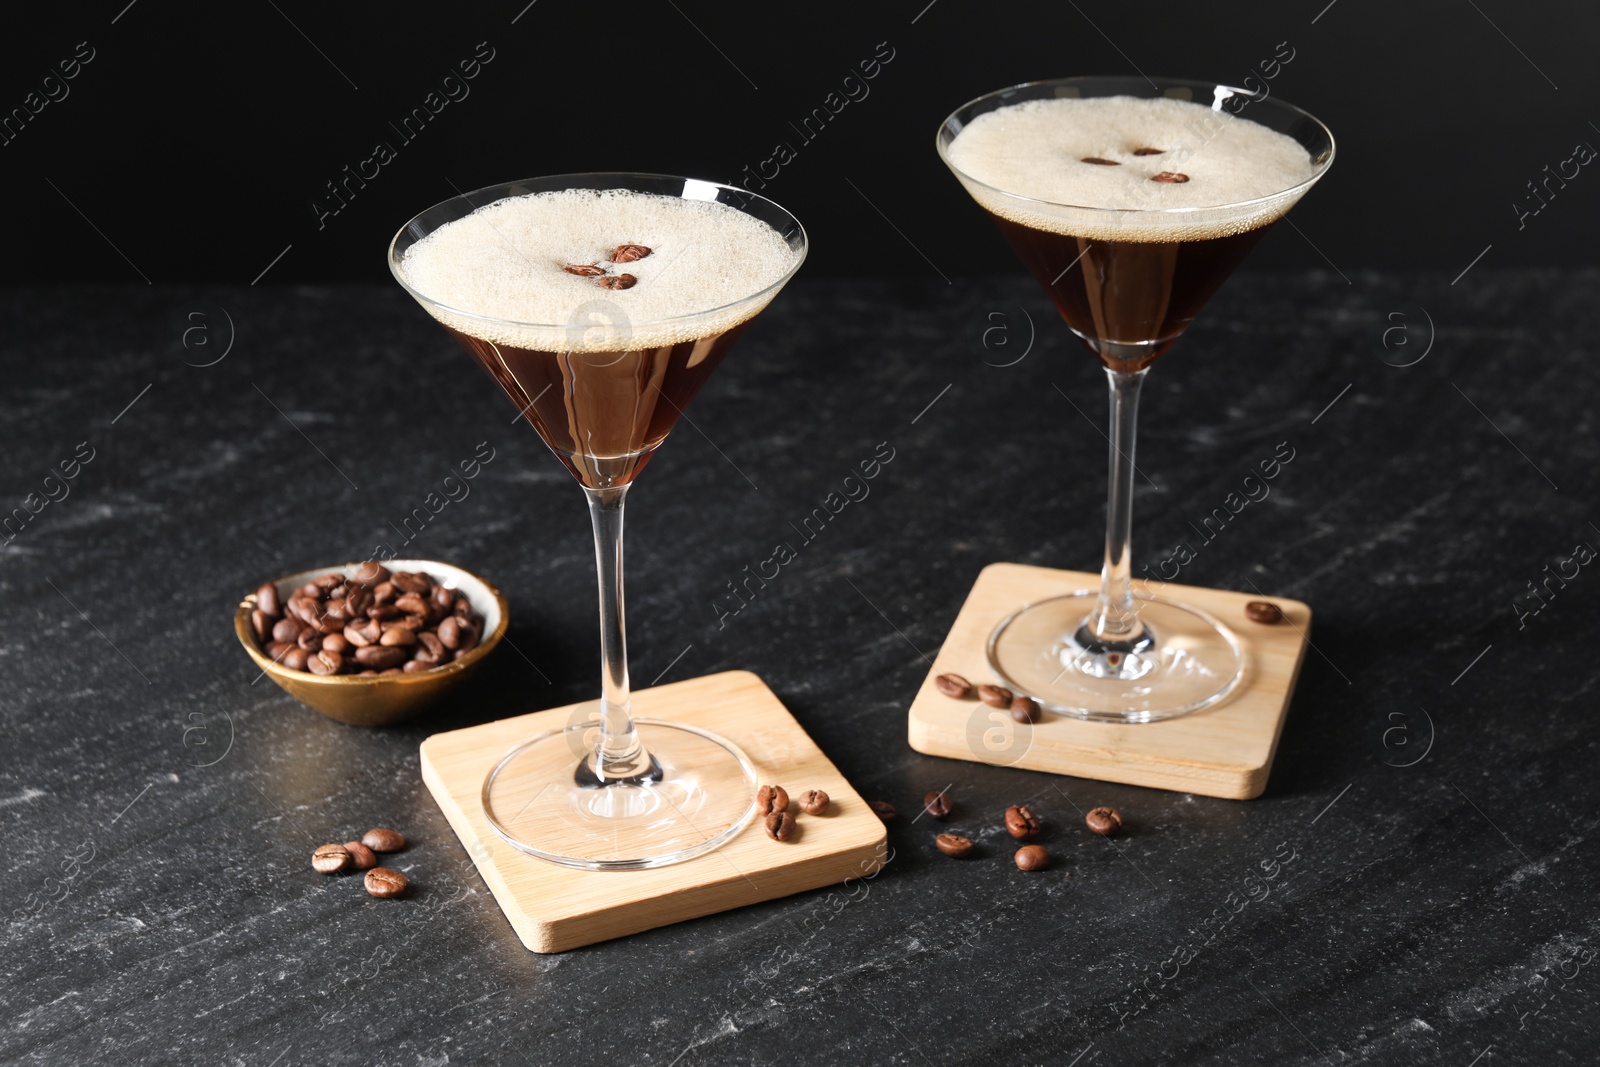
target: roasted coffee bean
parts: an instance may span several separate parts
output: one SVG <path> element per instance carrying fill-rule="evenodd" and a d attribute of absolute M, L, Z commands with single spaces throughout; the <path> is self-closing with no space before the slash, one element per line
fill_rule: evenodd
<path fill-rule="evenodd" d="M 477 626 L 464 622 L 459 628 L 460 638 L 459 636 L 460 647 L 456 650 L 458 655 L 462 655 L 474 649 L 479 644 L 480 636 Z"/>
<path fill-rule="evenodd" d="M 384 669 L 378 672 L 381 675 L 396 675 L 404 673 L 401 668 L 395 667 L 397 668 L 390 668 Z"/>
<path fill-rule="evenodd" d="M 314 657 L 308 659 L 307 666 L 313 673 L 325 675 L 338 674 L 343 668 L 345 664 L 345 658 L 341 653 L 324 649 L 317 652 Z M 318 669 L 318 663 L 325 669 Z"/>
<path fill-rule="evenodd" d="M 422 594 L 407 592 L 394 601 L 396 607 L 407 614 L 426 618 L 429 611 L 429 602 Z"/>
<path fill-rule="evenodd" d="M 316 600 L 320 600 L 324 592 L 324 588 L 320 586 L 313 581 L 305 583 L 298 591 L 296 595 Z"/>
<path fill-rule="evenodd" d="M 1084 157 L 1080 161 L 1087 164 L 1110 166 L 1114 166 L 1121 165 L 1116 161 L 1110 160 L 1098 157 Z"/>
<path fill-rule="evenodd" d="M 756 801 L 757 809 L 760 814 L 765 815 L 786 810 L 789 804 L 789 798 L 785 789 L 780 786 L 763 785 L 759 788 Z"/>
<path fill-rule="evenodd" d="M 349 653 L 352 643 L 346 639 L 342 633 L 333 633 L 322 638 L 322 649 L 343 654 Z"/>
<path fill-rule="evenodd" d="M 379 862 L 375 853 L 360 841 L 348 841 L 343 846 L 349 855 L 353 869 L 363 871 L 371 869 L 377 866 Z"/>
<path fill-rule="evenodd" d="M 576 264 L 564 264 L 562 268 L 565 272 L 581 277 L 598 277 L 605 274 L 605 269 L 597 266 Z"/>
<path fill-rule="evenodd" d="M 1028 839 L 1037 836 L 1041 828 L 1041 823 L 1027 806 L 1014 806 L 1007 808 L 1004 817 L 1005 825 L 1008 832 L 1013 838 Z"/>
<path fill-rule="evenodd" d="M 769 837 L 781 842 L 789 841 L 793 835 L 795 827 L 795 821 L 792 815 L 783 809 L 767 815 L 765 822 L 766 831 Z"/>
<path fill-rule="evenodd" d="M 286 609 L 286 613 L 295 617 L 309 625 L 313 625 L 318 617 L 320 600 L 298 594 L 291 597 Z"/>
<path fill-rule="evenodd" d="M 324 635 L 342 631 L 345 624 L 343 620 L 325 614 L 316 621 L 315 628 Z"/>
<path fill-rule="evenodd" d="M 446 649 L 454 650 L 460 647 L 460 620 L 453 615 L 442 620 L 439 625 L 437 631 L 438 638 Z"/>
<path fill-rule="evenodd" d="M 343 584 L 345 580 L 342 574 L 329 574 L 318 577 L 308 584 L 314 585 L 324 591 L 329 591 Z"/>
<path fill-rule="evenodd" d="M 942 791 L 929 791 L 922 800 L 925 813 L 932 818 L 941 821 L 949 817 L 953 809 L 952 803 L 946 793 Z"/>
<path fill-rule="evenodd" d="M 1123 823 L 1120 813 L 1116 808 L 1105 806 L 1097 806 L 1087 813 L 1085 821 L 1089 830 L 1101 836 L 1113 836 L 1121 830 Z"/>
<path fill-rule="evenodd" d="M 430 669 L 438 664 L 431 664 L 414 658 L 408 660 L 402 664 L 401 671 L 406 674 L 418 673 Z"/>
<path fill-rule="evenodd" d="M 304 630 L 304 626 L 299 620 L 292 618 L 284 618 L 277 621 L 272 630 L 272 638 L 280 642 L 291 643 L 297 640 Z"/>
<path fill-rule="evenodd" d="M 987 684 L 978 685 L 977 692 L 980 700 L 987 705 L 1002 709 L 1009 709 L 1014 698 L 1014 692 L 1004 687 Z"/>
<path fill-rule="evenodd" d="M 1165 154 L 1165 150 L 1149 147 L 1141 147 L 1133 151 L 1133 155 L 1142 157 L 1154 155 Z"/>
<path fill-rule="evenodd" d="M 601 277 L 596 279 L 596 284 L 603 288 L 611 290 L 623 290 L 631 288 L 637 284 L 638 279 L 632 274 L 623 273 L 618 275 Z"/>
<path fill-rule="evenodd" d="M 256 592 L 256 607 L 270 616 L 275 618 L 281 615 L 281 606 L 279 597 L 276 587 L 271 583 L 265 583 Z"/>
<path fill-rule="evenodd" d="M 885 824 L 897 819 L 897 811 L 894 805 L 886 801 L 875 800 L 867 802 L 869 806 Z"/>
<path fill-rule="evenodd" d="M 461 622 L 469 622 L 474 611 L 469 599 L 459 593 L 454 601 L 453 613 Z"/>
<path fill-rule="evenodd" d="M 1024 845 L 1017 850 L 1014 856 L 1014 862 L 1019 869 L 1031 872 L 1045 869 L 1049 864 L 1050 857 L 1048 852 L 1042 845 Z"/>
<path fill-rule="evenodd" d="M 296 640 L 297 646 L 306 651 L 313 653 L 321 649 L 324 636 L 314 629 L 304 629 Z"/>
<path fill-rule="evenodd" d="M 405 893 L 410 883 L 404 874 L 385 867 L 376 867 L 367 871 L 364 877 L 364 885 L 369 894 L 380 899 L 388 899 L 397 897 Z"/>
<path fill-rule="evenodd" d="M 824 790 L 810 789 L 798 796 L 797 802 L 802 811 L 814 815 L 819 815 L 826 811 L 830 802 L 829 796 Z"/>
<path fill-rule="evenodd" d="M 408 658 L 406 649 L 398 647 L 373 645 L 355 648 L 354 657 L 357 663 L 383 672 L 390 668 L 397 668 Z"/>
<path fill-rule="evenodd" d="M 258 643 L 264 642 L 273 633 L 275 621 L 263 610 L 257 608 L 251 610 L 250 623 L 252 632 Z"/>
<path fill-rule="evenodd" d="M 367 561 L 358 567 L 352 579 L 359 582 L 364 586 L 371 587 L 390 579 L 391 575 L 388 569 L 375 561 Z"/>
<path fill-rule="evenodd" d="M 418 642 L 436 662 L 445 659 L 446 650 L 441 640 L 435 633 L 427 631 L 420 631 L 416 636 Z"/>
<path fill-rule="evenodd" d="M 960 675 L 952 673 L 938 675 L 935 680 L 935 685 L 939 692 L 948 697 L 955 699 L 966 699 L 972 695 L 972 688 L 969 682 Z"/>
<path fill-rule="evenodd" d="M 384 632 L 380 640 L 380 644 L 387 647 L 405 647 L 415 645 L 418 641 L 414 630 L 401 626 L 397 626 Z"/>
<path fill-rule="evenodd" d="M 395 587 L 403 593 L 426 594 L 432 590 L 432 582 L 426 575 L 414 572 L 396 572 L 390 577 Z"/>
<path fill-rule="evenodd" d="M 325 844 L 315 849 L 312 859 L 312 867 L 320 873 L 331 874 L 346 870 L 352 858 L 344 846 L 337 844 Z"/>
<path fill-rule="evenodd" d="M 281 662 L 288 650 L 295 647 L 295 646 L 282 642 L 270 642 L 264 647 L 263 651 L 269 659 L 276 661 Z"/>
<path fill-rule="evenodd" d="M 294 670 L 306 670 L 307 662 L 310 654 L 304 650 L 294 646 L 289 646 L 279 661 L 282 666 Z"/>
<path fill-rule="evenodd" d="M 1041 716 L 1041 708 L 1037 701 L 1025 696 L 1018 696 L 1012 702 L 1010 709 L 1011 716 L 1017 722 L 1030 724 L 1037 723 Z"/>
<path fill-rule="evenodd" d="M 374 603 L 367 611 L 368 618 L 374 620 L 388 620 L 393 619 L 403 614 L 400 610 L 391 603 L 385 604 L 378 604 Z"/>
<path fill-rule="evenodd" d="M 357 619 L 365 616 L 373 601 L 373 596 L 370 590 L 356 586 L 350 590 L 345 597 L 346 615 L 348 619 Z"/>
<path fill-rule="evenodd" d="M 630 243 L 618 246 L 611 255 L 611 261 L 615 263 L 626 263 L 636 261 L 650 255 L 652 250 L 646 246 Z"/>
<path fill-rule="evenodd" d="M 406 840 L 400 833 L 391 829 L 379 827 L 367 831 L 361 838 L 362 843 L 374 851 L 380 853 L 396 852 L 405 847 Z"/>
<path fill-rule="evenodd" d="M 443 586 L 436 586 L 430 595 L 431 611 L 430 618 L 440 620 L 449 615 L 453 606 L 454 598 L 451 590 Z"/>
<path fill-rule="evenodd" d="M 1168 172 L 1164 171 L 1152 177 L 1152 181 L 1163 183 L 1171 183 L 1176 184 L 1187 183 L 1190 179 L 1188 175 L 1178 172 Z"/>
<path fill-rule="evenodd" d="M 343 632 L 343 636 L 349 644 L 356 648 L 366 647 L 374 643 L 367 633 L 367 627 L 371 626 L 370 621 L 365 623 L 354 622 L 347 625 Z"/>
<path fill-rule="evenodd" d="M 409 651 L 411 655 L 406 667 L 410 667 L 414 671 L 436 667 L 448 661 L 445 654 L 436 655 L 420 644 Z"/>
<path fill-rule="evenodd" d="M 935 840 L 936 847 L 944 854 L 953 858 L 963 858 L 971 854 L 974 848 L 974 843 L 970 838 L 960 835 L 949 833 L 940 833 Z"/>
<path fill-rule="evenodd" d="M 380 582 L 373 589 L 374 603 L 381 605 L 390 603 L 399 593 L 391 579 Z"/>
<path fill-rule="evenodd" d="M 1269 625 L 1277 624 L 1283 620 L 1284 614 L 1279 606 L 1274 603 L 1266 601 L 1249 601 L 1245 606 L 1244 611 L 1247 618 L 1254 622 Z"/>

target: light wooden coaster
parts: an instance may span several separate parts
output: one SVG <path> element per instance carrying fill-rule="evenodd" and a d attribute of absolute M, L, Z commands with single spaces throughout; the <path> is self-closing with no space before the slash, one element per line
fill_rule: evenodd
<path fill-rule="evenodd" d="M 909 710 L 910 747 L 927 754 L 1232 799 L 1252 799 L 1264 790 L 1310 633 L 1311 608 L 1295 600 L 1170 584 L 1147 589 L 1153 595 L 1186 603 L 1211 614 L 1238 637 L 1245 654 L 1245 677 L 1233 694 L 1216 706 L 1171 720 L 1138 724 L 1102 724 L 1049 713 L 1036 725 L 1018 724 L 1005 712 L 972 700 L 954 700 L 937 692 L 934 677 L 945 672 L 959 673 L 975 685 L 995 680 L 986 653 L 989 636 L 1000 621 L 1026 604 L 1099 586 L 1099 575 L 999 562 L 982 570 Z M 1272 626 L 1250 622 L 1243 613 L 1246 602 L 1266 599 L 1280 606 L 1285 620 Z"/>
<path fill-rule="evenodd" d="M 678 721 L 719 733 L 740 747 L 753 763 L 762 782 L 783 785 L 794 795 L 811 788 L 827 791 L 833 803 L 823 816 L 799 814 L 797 839 L 782 844 L 767 837 L 759 818 L 723 847 L 680 864 L 641 871 L 595 872 L 568 868 L 524 854 L 502 841 L 487 824 L 480 796 L 485 775 L 509 749 L 537 733 L 567 726 L 576 711 L 595 709 L 598 700 L 539 712 L 431 736 L 421 746 L 422 777 L 524 945 L 537 953 L 557 952 L 865 876 L 883 866 L 886 836 L 883 824 L 760 678 L 749 672 L 733 671 L 633 692 L 633 711 L 637 716 Z"/>

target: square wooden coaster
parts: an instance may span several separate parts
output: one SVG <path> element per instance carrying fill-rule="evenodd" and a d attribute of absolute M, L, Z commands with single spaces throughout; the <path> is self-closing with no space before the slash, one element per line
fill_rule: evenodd
<path fill-rule="evenodd" d="M 633 710 L 636 716 L 674 720 L 711 730 L 738 745 L 754 764 L 761 782 L 781 784 L 794 793 L 813 788 L 827 791 L 833 803 L 822 816 L 800 815 L 800 835 L 785 844 L 768 838 L 759 818 L 721 848 L 682 863 L 650 870 L 601 872 L 572 869 L 527 855 L 504 843 L 487 824 L 480 797 L 485 775 L 509 749 L 535 734 L 568 725 L 577 709 L 596 709 L 598 700 L 529 714 L 431 736 L 421 746 L 422 777 L 522 942 L 534 952 L 557 952 L 869 875 L 884 863 L 886 828 L 763 681 L 752 672 L 732 671 L 633 692 Z"/>
<path fill-rule="evenodd" d="M 953 671 L 975 684 L 996 680 L 987 660 L 987 641 L 999 621 L 1029 603 L 1100 586 L 1097 574 L 997 562 L 982 570 L 909 710 L 910 747 L 927 754 L 1232 799 L 1251 799 L 1263 792 L 1308 641 L 1312 613 L 1304 602 L 1166 583 L 1149 592 L 1206 610 L 1237 636 L 1245 654 L 1244 679 L 1233 693 L 1219 705 L 1170 720 L 1138 724 L 1095 723 L 1047 712 L 1038 724 L 1016 724 L 1007 713 L 973 700 L 954 700 L 938 692 L 933 681 L 940 674 Z M 1280 606 L 1285 620 L 1272 626 L 1250 622 L 1243 613 L 1246 602 L 1266 599 Z"/>

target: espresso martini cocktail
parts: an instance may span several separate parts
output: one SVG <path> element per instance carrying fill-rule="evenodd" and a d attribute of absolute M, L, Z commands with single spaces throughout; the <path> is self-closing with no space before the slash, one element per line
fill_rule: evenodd
<path fill-rule="evenodd" d="M 1136 417 L 1140 387 L 1151 364 L 1168 350 L 1255 244 L 1327 170 L 1333 158 L 1333 138 L 1319 121 L 1288 104 L 1224 85 L 1163 79 L 1089 77 L 1030 83 L 979 97 L 948 117 L 936 144 L 947 165 L 999 228 L 1070 327 L 1106 367 L 1111 401 L 1110 487 L 1102 588 L 1029 604 L 1002 622 L 989 641 L 989 663 L 1003 682 L 1058 712 L 1101 721 L 1144 722 L 1185 714 L 1221 701 L 1237 684 L 1244 668 L 1238 641 L 1228 629 L 1196 609 L 1132 589 L 1131 510 Z"/>
<path fill-rule="evenodd" d="M 806 238 L 798 220 L 772 202 L 736 188 L 683 178 L 629 174 L 588 174 L 535 179 L 477 191 L 437 205 L 402 228 L 390 249 L 390 266 L 397 279 L 489 374 L 582 486 L 590 506 L 600 584 L 602 697 L 592 716 L 530 739 L 507 755 L 489 774 L 483 789 L 484 812 L 500 837 L 525 852 L 568 866 L 612 871 L 656 867 L 700 855 L 734 837 L 755 815 L 756 771 L 734 743 L 688 724 L 632 717 L 622 598 L 623 505 L 629 487 L 749 323 L 793 275 L 805 256 Z"/>

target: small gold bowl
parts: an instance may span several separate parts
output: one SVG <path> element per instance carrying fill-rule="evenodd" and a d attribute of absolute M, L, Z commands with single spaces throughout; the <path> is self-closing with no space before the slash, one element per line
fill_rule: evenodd
<path fill-rule="evenodd" d="M 271 660 L 256 643 L 250 628 L 250 616 L 257 603 L 254 591 L 244 598 L 235 613 L 235 632 L 254 663 L 292 697 L 334 720 L 357 726 L 389 726 L 413 718 L 454 685 L 470 674 L 497 645 L 508 628 L 509 606 L 503 594 L 491 584 L 465 570 L 443 562 L 426 560 L 391 560 L 382 564 L 391 571 L 402 570 L 428 574 L 431 578 L 466 595 L 475 612 L 484 619 L 484 633 L 479 645 L 460 660 L 412 674 L 368 676 L 342 674 L 323 676 L 288 668 Z M 356 562 L 304 571 L 273 580 L 282 604 L 305 583 L 328 573 L 355 574 L 364 563 Z"/>

